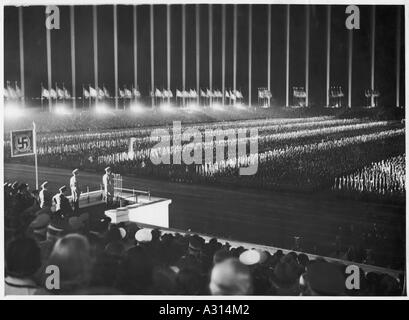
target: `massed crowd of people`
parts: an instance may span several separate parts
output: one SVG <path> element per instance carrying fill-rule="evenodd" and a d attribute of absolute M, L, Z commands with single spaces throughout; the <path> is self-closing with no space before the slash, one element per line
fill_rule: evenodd
<path fill-rule="evenodd" d="M 340 191 L 344 191 L 365 193 L 369 193 L 373 192 L 382 195 L 405 195 L 405 154 L 399 156 L 377 162 L 363 168 L 351 174 L 342 176 L 336 178 L 333 188 Z"/>
<path fill-rule="evenodd" d="M 233 247 L 214 238 L 207 241 L 202 236 L 139 228 L 136 224 L 110 224 L 108 219 L 103 218 L 90 225 L 86 219 L 74 224 L 47 227 L 47 218 L 41 214 L 29 226 L 25 234 L 13 238 L 8 242 L 6 250 L 6 271 L 5 286 L 6 294 L 45 295 L 70 295 L 74 294 L 89 295 L 113 295 L 117 294 L 134 295 L 226 295 L 337 296 L 348 295 L 355 296 L 390 295 L 397 296 L 403 294 L 403 277 L 359 269 L 359 275 L 354 280 L 360 284 L 353 287 L 346 285 L 348 275 L 345 264 L 326 261 L 324 258 L 309 258 L 306 254 L 294 252 L 284 253 L 281 249 L 273 252 L 241 247 Z M 50 276 L 47 266 L 58 267 L 59 280 L 47 281 Z"/>
<path fill-rule="evenodd" d="M 107 165 L 112 165 L 118 173 L 166 179 L 183 182 L 224 183 L 236 185 L 244 185 L 258 188 L 280 190 L 315 190 L 321 188 L 331 188 L 333 179 L 352 172 L 369 164 L 402 153 L 404 129 L 385 122 L 356 123 L 354 119 L 331 123 L 338 120 L 329 120 L 325 118 L 310 122 L 273 124 L 256 125 L 257 130 L 263 129 L 257 138 L 257 153 L 246 154 L 235 157 L 227 157 L 227 151 L 238 142 L 242 143 L 240 139 L 218 140 L 195 142 L 191 148 L 194 154 L 199 154 L 199 163 L 189 163 L 158 165 L 151 162 L 152 157 L 170 157 L 183 152 L 184 145 L 173 145 L 172 141 L 178 137 L 169 136 L 170 142 L 168 147 L 157 147 L 154 139 L 147 135 L 149 130 L 136 131 L 130 130 L 108 133 L 95 133 L 80 137 L 72 134 L 62 137 L 47 137 L 38 148 L 40 165 L 52 166 L 78 167 L 95 171 L 101 170 Z M 245 177 L 239 176 L 239 168 L 248 166 L 257 167 L 256 174 Z M 306 129 L 286 132 L 288 126 L 305 126 Z M 224 149 L 224 159 L 219 159 L 217 153 L 220 148 Z M 244 144 L 251 151 L 251 139 Z M 198 125 L 199 129 L 204 130 L 208 126 Z M 209 162 L 207 154 L 211 155 L 214 160 Z M 136 135 L 130 142 L 129 136 Z"/>
<path fill-rule="evenodd" d="M 31 192 L 25 183 L 5 185 L 5 239 L 6 247 L 5 280 L 6 294 L 100 294 L 211 295 L 359 295 L 401 295 L 404 289 L 403 276 L 393 276 L 383 273 L 359 270 L 360 289 L 352 289 L 344 285 L 347 277 L 345 262 L 334 263 L 323 258 L 310 258 L 305 253 L 272 249 L 267 251 L 240 246 L 233 246 L 214 238 L 167 230 L 147 229 L 132 223 L 113 224 L 103 213 L 94 215 L 76 212 L 74 203 L 69 202 L 57 210 L 51 210 L 35 190 Z M 356 245 L 357 240 L 353 235 L 358 235 L 364 230 L 338 229 L 336 243 L 339 252 L 331 256 L 347 260 L 355 260 L 359 251 L 341 253 L 346 237 Z M 60 278 L 57 287 L 47 285 L 50 273 L 46 266 L 58 266 Z M 374 262 L 369 255 L 364 255 L 360 261 L 369 264 Z M 374 226 L 376 238 L 384 233 Z M 66 188 L 58 193 L 65 197 Z"/>

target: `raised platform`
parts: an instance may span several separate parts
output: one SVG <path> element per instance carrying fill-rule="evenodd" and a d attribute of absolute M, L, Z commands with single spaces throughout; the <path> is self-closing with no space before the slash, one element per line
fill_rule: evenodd
<path fill-rule="evenodd" d="M 111 218 L 111 223 L 132 222 L 152 225 L 158 227 L 169 228 L 169 206 L 172 202 L 172 200 L 163 198 L 153 197 L 146 195 L 138 195 L 134 201 L 129 201 L 128 199 L 129 204 L 118 208 L 105 211 L 105 215 Z M 123 193 L 124 198 L 130 199 L 134 195 Z"/>
<path fill-rule="evenodd" d="M 124 189 L 117 195 L 117 199 L 120 204 L 120 207 L 114 209 L 106 210 L 106 205 L 103 199 L 103 191 L 101 190 L 92 191 L 81 194 L 79 204 L 80 213 L 88 212 L 90 214 L 106 211 L 103 213 L 110 218 L 112 223 L 116 224 L 122 222 L 132 222 L 146 224 L 163 228 L 169 228 L 169 206 L 173 200 L 150 196 L 149 192 Z M 54 213 L 56 207 L 53 205 L 51 209 Z M 68 196 L 69 201 L 71 202 L 72 197 Z"/>

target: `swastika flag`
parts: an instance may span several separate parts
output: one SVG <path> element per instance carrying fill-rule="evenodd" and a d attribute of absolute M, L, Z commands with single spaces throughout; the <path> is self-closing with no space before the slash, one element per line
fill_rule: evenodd
<path fill-rule="evenodd" d="M 33 129 L 29 129 L 25 130 L 11 131 L 11 157 L 18 157 L 23 156 L 34 155 L 35 153 L 34 141 L 35 137 Z"/>

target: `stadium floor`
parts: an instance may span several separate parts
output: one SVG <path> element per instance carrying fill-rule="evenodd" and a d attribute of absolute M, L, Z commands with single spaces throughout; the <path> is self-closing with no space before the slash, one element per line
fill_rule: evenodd
<path fill-rule="evenodd" d="M 123 177 L 123 187 L 144 190 L 150 190 L 152 195 L 173 199 L 170 209 L 170 227 L 186 230 L 190 229 L 194 231 L 231 239 L 281 247 L 291 249 L 294 242 L 294 236 L 303 236 L 302 242 L 304 250 L 315 254 L 313 244 L 320 243 L 319 254 L 335 240 L 335 231 L 339 225 L 346 225 L 350 223 L 366 225 L 376 222 L 378 226 L 388 229 L 404 228 L 405 222 L 405 207 L 341 199 L 324 193 L 312 194 L 300 194 L 276 193 L 242 189 L 234 190 L 219 187 L 168 182 L 164 181 L 143 179 L 135 177 Z M 27 165 L 4 163 L 4 180 L 13 180 L 26 181 L 31 186 L 35 185 L 34 167 Z M 69 184 L 70 170 L 55 168 L 39 167 L 39 181 L 49 180 L 51 192 L 57 190 L 60 185 Z M 103 175 L 87 172 L 80 172 L 81 185 L 99 185 Z M 398 244 L 392 242 L 387 245 L 396 252 L 388 252 L 388 254 L 400 256 L 405 254 L 397 248 L 403 248 L 404 244 Z"/>

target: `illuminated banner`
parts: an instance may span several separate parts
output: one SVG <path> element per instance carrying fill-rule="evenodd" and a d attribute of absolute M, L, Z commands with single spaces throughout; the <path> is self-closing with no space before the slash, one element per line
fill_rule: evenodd
<path fill-rule="evenodd" d="M 11 157 L 18 157 L 31 155 L 35 155 L 34 137 L 35 137 L 33 129 L 29 129 L 25 130 L 11 131 Z"/>

